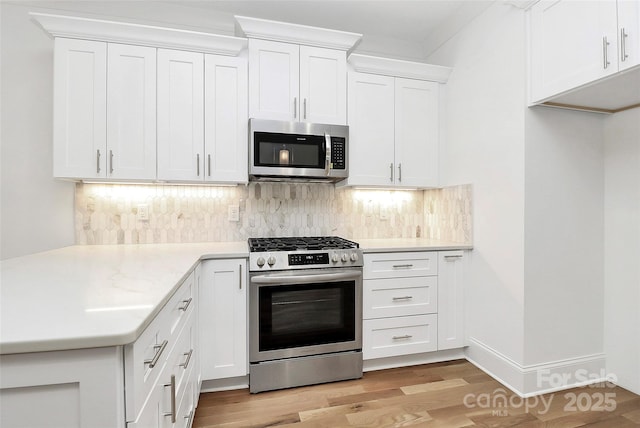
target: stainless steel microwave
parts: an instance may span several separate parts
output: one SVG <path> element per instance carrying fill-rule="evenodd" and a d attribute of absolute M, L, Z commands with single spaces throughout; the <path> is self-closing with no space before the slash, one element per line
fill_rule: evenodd
<path fill-rule="evenodd" d="M 249 119 L 249 176 L 251 180 L 283 181 L 287 180 L 298 181 L 338 181 L 348 177 L 348 126 L 279 121 L 258 119 Z"/>

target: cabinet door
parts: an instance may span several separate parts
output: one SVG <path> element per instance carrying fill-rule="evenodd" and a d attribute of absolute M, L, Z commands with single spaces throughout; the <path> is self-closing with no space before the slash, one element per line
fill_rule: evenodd
<path fill-rule="evenodd" d="M 350 185 L 389 185 L 394 183 L 394 78 L 390 77 L 354 72 L 350 72 L 348 88 L 348 123 L 350 128 L 349 145 L 349 177 L 348 181 Z"/>
<path fill-rule="evenodd" d="M 299 45 L 261 40 L 249 39 L 249 116 L 253 118 L 269 119 L 290 121 L 298 120 L 300 107 L 299 92 Z"/>
<path fill-rule="evenodd" d="M 534 5 L 531 10 L 532 97 L 534 102 L 579 86 L 618 71 L 617 48 L 616 0 L 584 1 L 562 0 L 544 0 Z"/>
<path fill-rule="evenodd" d="M 161 414 L 160 405 L 162 401 L 165 387 L 161 382 L 154 383 L 154 385 L 152 390 L 147 398 L 143 408 L 135 421 L 127 423 L 127 428 L 160 428 L 165 416 Z"/>
<path fill-rule="evenodd" d="M 54 177 L 75 178 L 104 178 L 106 173 L 105 161 L 106 157 L 106 94 L 107 52 L 106 43 L 62 38 L 55 38 L 54 67 L 53 173 Z"/>
<path fill-rule="evenodd" d="M 248 362 L 247 345 L 247 320 L 246 261 L 242 259 L 204 261 L 202 266 L 202 282 L 200 292 L 200 323 L 201 367 L 203 380 L 216 379 L 246 375 Z"/>
<path fill-rule="evenodd" d="M 205 180 L 217 182 L 246 183 L 248 179 L 248 135 L 247 88 L 247 62 L 245 57 L 226 57 L 210 55 L 205 56 Z"/>
<path fill-rule="evenodd" d="M 636 0 L 618 0 L 618 4 L 619 50 L 620 54 L 619 63 L 619 68 L 621 71 L 640 64 L 640 3 Z"/>
<path fill-rule="evenodd" d="M 116 44 L 108 44 L 107 93 L 107 177 L 117 179 L 156 179 L 156 48 Z"/>
<path fill-rule="evenodd" d="M 304 46 L 300 46 L 300 98 L 301 102 L 300 119 L 306 122 L 346 125 L 346 82 L 347 78 L 346 61 L 346 53 L 338 50 Z"/>
<path fill-rule="evenodd" d="M 438 83 L 409 79 L 395 78 L 395 183 L 400 186 L 419 187 L 436 187 L 438 183 L 438 161 L 439 127 L 438 110 L 439 106 Z"/>
<path fill-rule="evenodd" d="M 157 95 L 158 133 L 157 137 L 158 163 L 158 179 L 182 181 L 202 181 L 204 176 L 204 69 L 204 54 L 162 49 L 158 49 L 157 77 L 158 81 Z"/>
<path fill-rule="evenodd" d="M 457 348 L 465 346 L 464 331 L 464 288 L 466 265 L 466 260 L 463 251 L 448 251 L 439 253 L 438 299 L 438 350 Z"/>

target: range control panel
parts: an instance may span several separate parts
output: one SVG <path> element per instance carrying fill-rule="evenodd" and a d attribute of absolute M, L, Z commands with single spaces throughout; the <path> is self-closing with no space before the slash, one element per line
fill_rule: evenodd
<path fill-rule="evenodd" d="M 299 265 L 306 265 L 329 264 L 329 257 L 328 253 L 309 253 L 307 254 L 288 254 L 288 262 L 290 266 Z"/>

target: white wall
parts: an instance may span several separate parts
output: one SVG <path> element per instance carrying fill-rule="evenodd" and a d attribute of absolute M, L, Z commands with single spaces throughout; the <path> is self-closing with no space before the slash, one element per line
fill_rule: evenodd
<path fill-rule="evenodd" d="M 525 176 L 525 355 L 524 362 L 526 366 L 589 356 L 603 359 L 603 246 L 604 242 L 603 217 L 604 179 L 603 154 L 603 115 L 542 107 L 528 109 L 526 119 Z"/>
<path fill-rule="evenodd" d="M 510 374 L 502 372 L 503 368 L 493 364 L 497 359 L 508 365 L 521 363 L 523 359 L 524 251 L 524 183 L 525 73 L 525 31 L 523 11 L 498 2 L 429 57 L 429 62 L 454 67 L 446 88 L 446 101 L 444 127 L 446 145 L 442 149 L 443 185 L 473 183 L 474 249 L 471 256 L 468 290 L 470 304 L 467 323 L 470 357 L 498 376 L 508 381 Z"/>
<path fill-rule="evenodd" d="M 607 372 L 617 376 L 619 385 L 640 395 L 640 107 L 610 116 L 605 121 L 605 249 L 605 347 L 607 358 Z"/>
<path fill-rule="evenodd" d="M 72 183 L 56 181 L 52 179 L 52 79 L 53 43 L 40 28 L 30 22 L 27 8 L 1 3 L 1 98 L 2 102 L 1 123 L 1 234 L 0 259 L 8 258 L 73 244 L 74 240 L 73 213 L 73 203 L 74 187 Z"/>

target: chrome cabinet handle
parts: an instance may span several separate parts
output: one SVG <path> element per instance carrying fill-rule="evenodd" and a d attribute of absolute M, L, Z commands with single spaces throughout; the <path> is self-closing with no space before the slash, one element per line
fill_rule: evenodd
<path fill-rule="evenodd" d="M 113 169 L 114 171 L 113 164 L 113 151 L 111 150 L 109 151 L 110 155 L 110 166 L 109 173 L 112 174 L 113 174 Z"/>
<path fill-rule="evenodd" d="M 306 97 L 303 101 L 303 118 L 306 119 L 307 117 L 307 101 Z"/>
<path fill-rule="evenodd" d="M 210 178 L 211 174 L 211 154 L 206 155 L 208 156 L 207 162 L 208 164 L 208 175 Z"/>
<path fill-rule="evenodd" d="M 193 299 L 194 298 L 190 298 L 186 300 L 184 300 L 181 302 L 185 304 L 184 305 L 179 307 L 178 310 L 187 312 L 186 311 L 187 309 L 190 305 Z"/>
<path fill-rule="evenodd" d="M 403 268 L 408 269 L 412 268 L 413 266 L 413 264 L 399 264 L 397 265 L 396 265 L 391 266 L 395 269 Z"/>
<path fill-rule="evenodd" d="M 393 336 L 392 339 L 395 340 L 408 339 L 412 338 L 412 335 L 403 335 L 401 336 Z"/>
<path fill-rule="evenodd" d="M 402 180 L 402 176 L 401 163 L 399 163 L 398 166 L 398 181 L 401 182 Z"/>
<path fill-rule="evenodd" d="M 626 52 L 626 37 L 627 39 L 628 35 L 626 32 L 624 27 L 620 29 L 621 57 L 621 62 L 625 62 L 629 55 Z"/>
<path fill-rule="evenodd" d="M 447 261 L 454 261 L 455 259 L 459 259 L 463 257 L 462 255 L 445 255 L 444 258 Z"/>
<path fill-rule="evenodd" d="M 242 264 L 239 264 L 239 289 L 242 289 Z"/>
<path fill-rule="evenodd" d="M 200 174 L 200 154 L 197 154 L 196 159 L 197 171 L 197 175 L 199 178 Z"/>
<path fill-rule="evenodd" d="M 97 150 L 96 159 L 96 170 L 97 174 L 99 174 L 101 170 L 100 167 L 100 156 L 101 158 L 100 150 Z"/>
<path fill-rule="evenodd" d="M 393 171 L 394 173 L 393 163 L 390 163 L 390 181 L 393 182 Z"/>
<path fill-rule="evenodd" d="M 184 419 L 187 419 L 186 427 L 191 427 L 192 421 L 194 414 L 194 410 L 191 410 L 189 414 L 186 416 L 184 416 Z"/>
<path fill-rule="evenodd" d="M 164 416 L 171 416 L 171 422 L 174 423 L 176 422 L 176 384 L 175 375 L 171 375 L 171 379 L 169 384 L 165 384 L 164 386 L 166 387 L 170 387 L 171 393 L 171 409 L 170 413 L 165 413 Z"/>
<path fill-rule="evenodd" d="M 165 349 L 168 343 L 168 340 L 164 340 L 161 345 L 154 345 L 154 350 L 155 348 L 156 352 L 152 358 L 153 359 L 145 360 L 144 363 L 145 365 L 149 365 L 149 368 L 154 368 L 158 361 L 161 355 Z"/>
<path fill-rule="evenodd" d="M 325 161 L 325 171 L 327 176 L 329 176 L 330 171 L 331 167 L 331 139 L 330 135 L 325 133 L 325 150 L 326 154 Z"/>
<path fill-rule="evenodd" d="M 604 36 L 603 39 L 603 53 L 604 69 L 607 69 L 610 64 L 608 60 L 608 47 L 610 43 L 608 41 L 606 36 Z"/>
<path fill-rule="evenodd" d="M 297 118 L 297 97 L 294 97 L 294 119 Z"/>
<path fill-rule="evenodd" d="M 399 297 L 393 297 L 392 300 L 395 301 L 410 300 L 414 297 L 410 296 L 401 296 Z"/>
<path fill-rule="evenodd" d="M 192 348 L 189 352 L 182 354 L 187 357 L 184 363 L 180 364 L 179 366 L 184 368 L 186 370 L 189 364 L 193 353 L 193 349 Z"/>

